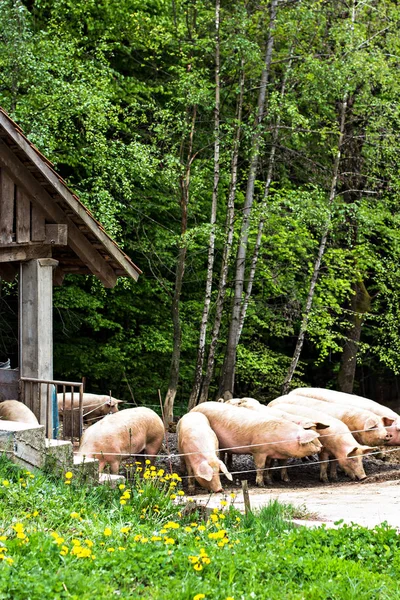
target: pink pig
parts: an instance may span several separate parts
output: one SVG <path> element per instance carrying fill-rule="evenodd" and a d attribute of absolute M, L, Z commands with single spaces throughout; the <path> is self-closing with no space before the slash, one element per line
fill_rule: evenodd
<path fill-rule="evenodd" d="M 302 396 L 312 397 L 319 400 L 336 404 L 338 403 L 369 411 L 384 419 L 387 430 L 391 437 L 386 443 L 388 445 L 400 445 L 400 416 L 395 412 L 389 408 L 369 399 L 360 396 L 337 391 L 320 388 L 297 388 L 290 393 Z"/>
<path fill-rule="evenodd" d="M 256 485 L 263 487 L 264 483 L 263 472 L 267 459 L 284 459 L 292 457 L 302 458 L 320 451 L 322 447 L 318 439 L 320 435 L 312 430 L 307 431 L 294 423 L 264 416 L 257 411 L 253 411 L 240 407 L 230 406 L 224 403 L 214 402 L 205 402 L 193 408 L 191 412 L 200 412 L 206 415 L 219 441 L 220 448 L 228 450 L 233 453 L 242 454 L 252 454 L 256 468 Z"/>
<path fill-rule="evenodd" d="M 325 414 L 318 410 L 304 406 L 300 404 L 289 404 L 281 403 L 278 405 L 283 410 L 306 418 L 315 419 L 317 422 L 323 419 L 325 423 L 329 424 L 329 427 L 323 430 L 316 429 L 320 435 L 320 440 L 323 447 L 319 457 L 321 461 L 320 468 L 320 480 L 328 484 L 328 461 L 331 457 L 336 460 L 330 461 L 330 478 L 335 481 L 337 477 L 336 467 L 337 463 L 352 480 L 361 480 L 366 478 L 362 460 L 364 455 L 373 452 L 376 448 L 368 446 L 360 445 L 355 439 L 347 426 L 341 420 Z"/>
<path fill-rule="evenodd" d="M 199 412 L 190 412 L 182 417 L 179 421 L 177 429 L 179 454 L 185 455 L 181 457 L 181 462 L 186 465 L 187 472 L 189 477 L 188 484 L 189 493 L 193 493 L 195 489 L 193 475 L 200 485 L 206 489 L 216 492 L 222 491 L 219 472 L 223 472 L 228 479 L 232 482 L 232 476 L 225 465 L 218 457 L 218 440 L 206 416 Z"/>
<path fill-rule="evenodd" d="M 390 440 L 390 435 L 384 427 L 388 424 L 385 419 L 379 417 L 370 411 L 362 410 L 353 406 L 331 403 L 304 396 L 299 396 L 291 393 L 288 395 L 282 396 L 270 402 L 269 406 L 278 407 L 282 404 L 292 404 L 315 409 L 329 416 L 329 415 L 340 420 L 346 424 L 357 441 L 361 444 L 372 446 L 379 446 Z"/>
<path fill-rule="evenodd" d="M 0 403 L 0 420 L 15 421 L 25 423 L 34 424 L 38 425 L 39 424 L 38 420 L 34 414 L 26 405 L 19 401 L 15 400 L 7 400 Z"/>
<path fill-rule="evenodd" d="M 121 458 L 137 455 L 144 451 L 149 457 L 152 462 L 161 448 L 165 432 L 163 423 L 159 416 L 151 409 L 144 407 L 137 407 L 123 410 L 105 417 L 91 426 L 84 432 L 78 454 L 88 457 L 93 457 L 99 459 L 99 470 L 101 474 L 107 462 L 110 466 L 111 473 L 118 474 Z"/>

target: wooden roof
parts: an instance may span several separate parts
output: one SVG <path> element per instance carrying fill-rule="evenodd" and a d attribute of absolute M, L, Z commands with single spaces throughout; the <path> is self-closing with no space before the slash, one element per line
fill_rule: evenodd
<path fill-rule="evenodd" d="M 56 278 L 60 284 L 65 273 L 95 274 L 106 287 L 114 287 L 118 276 L 127 276 L 137 280 L 141 271 L 110 237 L 101 225 L 68 187 L 65 182 L 54 170 L 52 165 L 27 138 L 19 127 L 0 106 L 0 266 L 3 274 L 13 261 L 50 256 L 60 262 L 56 272 Z"/>

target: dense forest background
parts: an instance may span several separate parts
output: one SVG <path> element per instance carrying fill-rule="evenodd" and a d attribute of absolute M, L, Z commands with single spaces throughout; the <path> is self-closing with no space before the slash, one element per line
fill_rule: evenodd
<path fill-rule="evenodd" d="M 75 380 L 86 376 L 88 390 L 106 392 L 142 404 L 157 404 L 159 389 L 170 415 L 198 402 L 227 391 L 269 400 L 291 386 L 309 384 L 357 392 L 384 402 L 397 401 L 400 364 L 399 309 L 400 277 L 400 170 L 400 6 L 393 0 L 37 0 L 0 0 L 0 103 L 144 273 L 137 283 L 121 279 L 113 290 L 105 290 L 93 277 L 68 277 L 62 287 L 55 287 L 55 376 Z M 0 359 L 16 356 L 15 287 L 2 283 L 0 305 Z"/>

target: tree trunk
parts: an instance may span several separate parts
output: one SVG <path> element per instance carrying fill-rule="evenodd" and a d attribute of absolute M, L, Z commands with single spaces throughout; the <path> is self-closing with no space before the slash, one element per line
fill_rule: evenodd
<path fill-rule="evenodd" d="M 195 406 L 197 402 L 201 387 L 202 376 L 205 352 L 206 338 L 211 299 L 215 251 L 215 227 L 217 211 L 218 191 L 220 172 L 220 40 L 219 36 L 220 20 L 220 0 L 216 0 L 215 11 L 215 36 L 216 40 L 215 55 L 215 100 L 214 123 L 214 174 L 210 223 L 211 227 L 210 234 L 208 252 L 208 262 L 204 305 L 200 329 L 198 352 L 193 386 L 189 400 L 188 411 Z"/>
<path fill-rule="evenodd" d="M 243 210 L 243 216 L 236 261 L 235 288 L 230 327 L 220 386 L 220 396 L 226 391 L 233 393 L 235 374 L 237 341 L 240 322 L 240 315 L 244 282 L 245 266 L 248 242 L 251 210 L 254 198 L 254 189 L 260 153 L 261 124 L 264 118 L 266 98 L 266 91 L 269 78 L 276 22 L 276 15 L 278 0 L 272 0 L 270 10 L 270 22 L 265 61 L 260 83 L 254 134 L 252 138 L 250 163 L 246 194 Z"/>
<path fill-rule="evenodd" d="M 253 283 L 258 260 L 259 253 L 261 245 L 262 235 L 265 223 L 265 216 L 274 167 L 276 148 L 278 137 L 280 123 L 281 119 L 278 114 L 272 136 L 272 142 L 268 165 L 267 179 L 265 184 L 263 200 L 261 206 L 261 217 L 259 221 L 257 236 L 252 258 L 251 263 L 246 291 L 241 310 L 239 326 L 236 343 L 238 346 L 242 331 L 252 290 Z M 292 52 L 290 58 L 288 65 L 282 84 L 281 91 L 281 100 L 283 100 L 285 93 L 286 85 L 289 73 L 291 69 L 292 57 Z"/>
<path fill-rule="evenodd" d="M 346 113 L 348 95 L 346 91 L 341 105 L 340 118 L 340 126 L 338 144 L 334 165 L 328 206 L 330 213 L 322 235 L 317 257 L 314 267 L 308 294 L 298 338 L 292 360 L 282 386 L 282 394 L 286 394 L 289 390 L 291 381 L 299 360 L 303 345 L 314 295 L 316 283 L 319 275 L 322 258 L 324 254 L 328 237 L 330 226 L 332 204 L 336 195 L 337 180 L 344 134 L 345 119 Z"/>
<path fill-rule="evenodd" d="M 182 334 L 180 316 L 180 299 L 185 268 L 187 248 L 185 237 L 184 237 L 187 230 L 187 211 L 189 200 L 190 170 L 193 158 L 192 154 L 197 110 L 195 105 L 193 109 L 186 166 L 184 175 L 180 181 L 181 193 L 180 205 L 181 207 L 181 231 L 180 244 L 177 263 L 174 295 L 172 305 L 173 339 L 173 349 L 171 361 L 169 384 L 164 403 L 164 413 L 165 427 L 173 420 L 173 408 L 178 385 Z"/>
<path fill-rule="evenodd" d="M 371 298 L 363 282 L 359 281 L 353 285 L 354 293 L 351 300 L 351 305 L 350 326 L 348 334 L 348 338 L 343 349 L 338 376 L 338 389 L 343 392 L 352 393 L 353 389 L 356 366 L 358 346 L 360 340 L 362 324 L 364 320 L 364 315 L 370 311 L 371 307 Z"/>
<path fill-rule="evenodd" d="M 232 156 L 231 169 L 231 175 L 227 206 L 227 211 L 225 228 L 226 232 L 226 241 L 224 245 L 221 269 L 218 292 L 216 302 L 214 323 L 211 338 L 206 371 L 204 376 L 199 399 L 199 403 L 207 401 L 208 397 L 209 389 L 214 370 L 215 358 L 223 312 L 224 303 L 226 294 L 228 272 L 232 246 L 233 242 L 234 224 L 234 205 L 236 193 L 239 149 L 242 126 L 242 114 L 244 91 L 245 76 L 244 69 L 244 59 L 242 58 L 241 62 L 239 86 L 239 96 L 237 105 L 236 118 L 237 125 Z"/>

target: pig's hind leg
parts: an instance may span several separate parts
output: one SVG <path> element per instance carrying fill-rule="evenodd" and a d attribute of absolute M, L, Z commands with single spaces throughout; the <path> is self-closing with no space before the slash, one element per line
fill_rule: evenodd
<path fill-rule="evenodd" d="M 264 480 L 264 471 L 266 464 L 267 458 L 267 454 L 256 453 L 258 454 L 253 454 L 253 457 L 256 468 L 256 485 L 260 487 L 265 487 Z M 268 479 L 268 470 L 267 473 L 267 481 L 269 484 L 272 483 L 270 476 Z"/>

